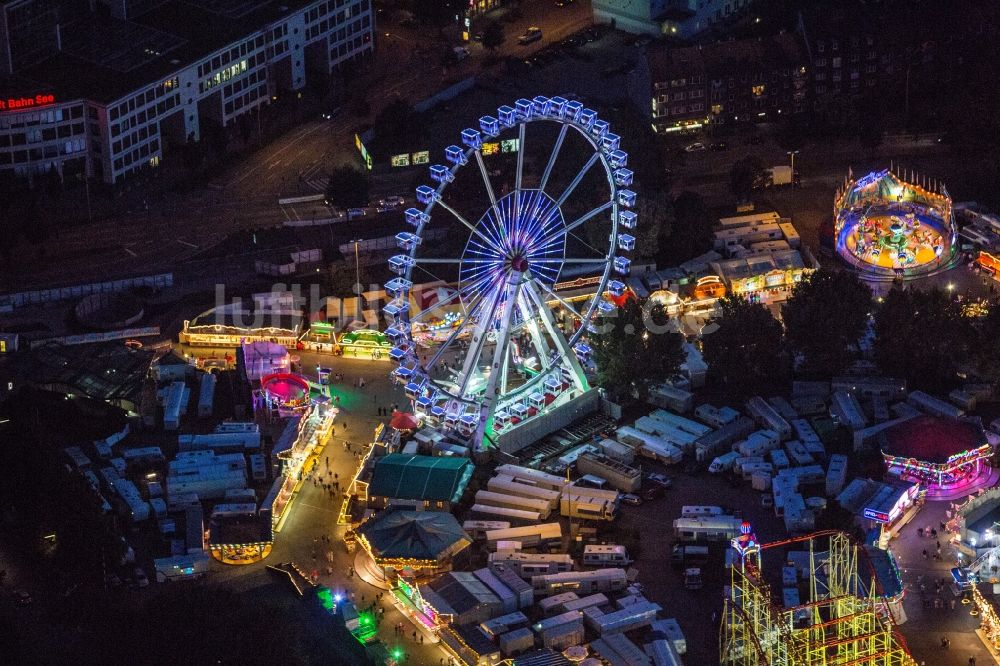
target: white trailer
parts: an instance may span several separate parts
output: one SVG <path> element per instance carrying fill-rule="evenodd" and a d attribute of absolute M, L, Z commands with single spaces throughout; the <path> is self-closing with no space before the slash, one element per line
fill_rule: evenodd
<path fill-rule="evenodd" d="M 700 436 L 711 432 L 712 428 L 692 420 L 662 409 L 657 409 L 648 415 L 667 424 L 682 431 L 687 432 L 696 436 Z"/>
<path fill-rule="evenodd" d="M 615 544 L 591 544 L 585 546 L 582 561 L 582 566 L 610 567 L 614 566 L 621 567 L 628 566 L 633 561 L 629 556 L 624 546 Z"/>
<path fill-rule="evenodd" d="M 724 515 L 723 507 L 711 505 L 684 505 L 681 510 L 681 517 L 688 518 L 694 518 L 712 516 L 719 516 Z"/>
<path fill-rule="evenodd" d="M 804 445 L 799 440 L 792 440 L 785 443 L 785 449 L 788 455 L 789 460 L 796 466 L 804 466 L 813 465 L 815 462 L 814 458 L 808 453 Z"/>
<path fill-rule="evenodd" d="M 544 501 L 548 503 L 550 510 L 558 507 L 560 491 L 546 489 L 517 482 L 511 477 L 502 475 L 493 477 L 487 482 L 487 489 L 492 492 L 518 496 L 531 499 Z"/>
<path fill-rule="evenodd" d="M 491 505 L 505 508 L 535 512 L 543 519 L 547 519 L 552 510 L 547 500 L 534 499 L 521 496 L 483 490 L 478 490 L 475 496 L 475 503 L 479 505 Z"/>
<path fill-rule="evenodd" d="M 754 474 L 761 473 L 765 473 L 769 476 L 773 474 L 773 467 L 771 463 L 761 462 L 744 465 L 741 468 L 741 473 L 743 480 L 750 480 Z"/>
<path fill-rule="evenodd" d="M 830 457 L 826 478 L 826 485 L 825 489 L 827 497 L 835 497 L 840 494 L 846 482 L 848 467 L 848 461 L 847 456 L 840 454 L 835 454 Z"/>
<path fill-rule="evenodd" d="M 531 523 L 538 522 L 541 518 L 539 512 L 505 508 L 482 504 L 474 504 L 471 508 L 471 514 L 478 516 L 485 520 L 505 520 L 514 523 Z"/>
<path fill-rule="evenodd" d="M 762 427 L 777 432 L 781 440 L 787 439 L 791 435 L 792 429 L 790 425 L 778 412 L 774 407 L 760 396 L 754 396 L 747 401 L 746 406 L 748 412 L 753 419 Z"/>
<path fill-rule="evenodd" d="M 485 531 L 485 537 L 491 550 L 497 549 L 497 543 L 505 541 L 512 541 L 519 542 L 523 548 L 534 547 L 550 541 L 561 541 L 562 535 L 560 523 L 554 522 L 518 527 L 511 527 L 495 530 L 489 530 Z"/>
<path fill-rule="evenodd" d="M 740 414 L 737 410 L 725 406 L 721 407 L 717 407 L 710 404 L 704 404 L 695 409 L 695 416 L 711 426 L 716 428 L 720 428 L 730 423 L 739 418 Z"/>
<path fill-rule="evenodd" d="M 715 474 L 727 472 L 732 470 L 733 466 L 740 457 L 740 453 L 736 451 L 732 451 L 721 456 L 716 457 L 709 466 L 708 471 L 711 473 Z"/>
<path fill-rule="evenodd" d="M 780 449 L 774 449 L 768 453 L 775 469 L 779 470 L 788 468 L 790 465 L 789 459 L 784 450 Z"/>
<path fill-rule="evenodd" d="M 675 537 L 682 541 L 726 541 L 730 540 L 739 534 L 739 530 L 742 520 L 733 516 L 724 515 L 699 518 L 678 518 L 673 521 L 673 526 Z"/>
<path fill-rule="evenodd" d="M 508 476 L 520 483 L 553 490 L 561 490 L 570 483 L 564 476 L 559 476 L 551 474 L 532 468 L 519 466 L 511 464 L 503 464 L 496 468 L 496 474 Z"/>
<path fill-rule="evenodd" d="M 635 447 L 639 454 L 645 457 L 656 459 L 668 465 L 678 463 L 683 457 L 683 452 L 679 448 L 659 437 L 628 426 L 618 427 L 616 436 L 620 441 Z"/>
<path fill-rule="evenodd" d="M 207 372 L 201 375 L 199 389 L 198 416 L 202 418 L 207 417 L 212 415 L 214 403 L 214 396 L 216 384 L 216 374 Z"/>
<path fill-rule="evenodd" d="M 463 524 L 463 530 L 467 533 L 474 539 L 484 539 L 487 531 L 496 530 L 502 530 L 512 527 L 509 521 L 504 521 L 466 520 Z"/>

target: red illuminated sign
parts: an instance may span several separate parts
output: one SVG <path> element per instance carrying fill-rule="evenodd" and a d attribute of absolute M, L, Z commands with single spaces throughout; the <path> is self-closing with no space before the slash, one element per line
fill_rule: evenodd
<path fill-rule="evenodd" d="M 0 111 L 8 111 L 25 109 L 49 105 L 55 103 L 55 96 L 52 94 L 38 94 L 33 97 L 0 98 Z"/>

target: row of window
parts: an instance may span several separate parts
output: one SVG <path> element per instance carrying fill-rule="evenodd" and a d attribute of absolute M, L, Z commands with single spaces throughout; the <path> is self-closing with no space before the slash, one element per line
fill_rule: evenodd
<path fill-rule="evenodd" d="M 152 103 L 178 88 L 178 79 L 174 77 L 154 86 L 147 90 L 132 97 L 109 110 L 109 118 L 112 122 L 147 105 Z"/>
<path fill-rule="evenodd" d="M 818 41 L 816 44 L 817 51 L 823 53 L 827 47 L 824 41 Z M 854 37 L 850 40 L 852 48 L 858 48 L 860 44 L 860 38 Z M 839 43 L 838 40 L 831 40 L 830 47 L 832 51 L 838 51 L 839 47 Z M 870 36 L 865 38 L 865 43 L 869 46 L 874 45 L 874 38 Z"/>
<path fill-rule="evenodd" d="M 79 138 L 37 148 L 7 152 L 0 151 L 0 165 L 21 164 L 79 153 L 85 150 L 86 143 L 84 138 Z"/>
<path fill-rule="evenodd" d="M 370 26 L 371 22 L 370 15 L 365 14 L 360 20 L 354 21 L 344 28 L 341 28 L 336 35 L 336 39 L 341 40 L 347 36 L 366 29 Z M 341 23 L 341 20 L 325 19 L 319 23 L 306 29 L 306 37 L 307 41 L 315 38 L 320 35 L 325 34 L 328 30 Z"/>
<path fill-rule="evenodd" d="M 199 80 L 205 78 L 211 73 L 227 65 L 231 62 L 237 61 L 245 57 L 262 48 L 265 42 L 265 36 L 261 34 L 238 45 L 200 64 L 197 69 L 197 76 Z M 286 33 L 288 27 L 284 25 Z"/>
<path fill-rule="evenodd" d="M 364 46 L 370 43 L 371 37 L 371 33 L 364 33 L 364 34 L 349 41 L 340 43 L 336 48 L 331 49 L 330 54 L 330 59 L 333 63 L 347 56 L 353 56 Z"/>
<path fill-rule="evenodd" d="M 222 83 L 230 80 L 244 73 L 248 70 L 248 60 L 245 59 L 224 68 L 221 72 L 217 72 L 212 76 L 199 84 L 199 92 L 204 92 Z M 256 56 L 254 58 L 256 62 Z"/>
<path fill-rule="evenodd" d="M 358 3 L 357 0 L 329 0 L 328 2 L 322 3 L 307 12 L 306 17 L 306 23 L 314 22 L 319 18 L 339 9 L 352 2 L 357 3 L 351 8 L 352 16 L 362 11 L 368 11 L 370 7 L 370 0 L 362 0 Z"/>
<path fill-rule="evenodd" d="M 265 82 L 256 88 L 236 98 L 225 103 L 224 109 L 227 116 L 238 112 L 245 107 L 259 99 L 267 97 L 267 86 Z"/>
<path fill-rule="evenodd" d="M 26 113 L 5 114 L 0 115 L 0 129 L 14 129 L 61 122 L 64 120 L 82 118 L 83 114 L 83 104 L 65 109 L 60 108 Z"/>
<path fill-rule="evenodd" d="M 826 85 L 820 84 L 815 85 L 815 92 L 819 95 L 825 94 L 828 90 Z M 834 85 L 830 86 L 829 91 L 833 93 L 839 93 L 841 90 L 841 85 L 837 81 Z M 852 80 L 850 83 L 850 89 L 855 90 L 861 87 L 861 80 Z M 878 82 L 874 79 L 868 79 L 865 84 L 869 87 L 874 87 Z"/>
<path fill-rule="evenodd" d="M 12 146 L 21 146 L 29 144 L 52 141 L 68 138 L 72 136 L 83 135 L 85 130 L 83 121 L 78 123 L 66 124 L 55 128 L 29 129 L 27 131 L 8 134 L 0 134 L 0 149 Z"/>
<path fill-rule="evenodd" d="M 159 140 L 155 138 L 147 143 L 134 149 L 129 153 L 114 160 L 113 166 L 115 171 L 120 171 L 151 155 L 155 154 L 159 149 Z"/>
<path fill-rule="evenodd" d="M 687 92 L 678 92 L 671 94 L 662 94 L 658 96 L 658 101 L 661 103 L 665 103 L 671 101 L 682 101 L 686 99 L 696 99 L 704 96 L 704 89 L 694 89 Z"/>
<path fill-rule="evenodd" d="M 156 105 L 143 110 L 138 113 L 127 118 L 118 123 L 111 125 L 111 136 L 115 137 L 131 129 L 153 120 L 158 116 L 172 109 L 176 106 L 180 104 L 180 92 L 160 101 Z"/>
<path fill-rule="evenodd" d="M 133 146 L 141 143 L 150 137 L 155 137 L 158 133 L 158 129 L 157 125 L 148 125 L 140 128 L 136 131 L 124 136 L 120 141 L 115 141 L 112 145 L 112 153 L 115 154 L 119 153 L 123 150 L 127 150 Z"/>
<path fill-rule="evenodd" d="M 237 94 L 259 82 L 266 80 L 267 70 L 262 68 L 253 71 L 247 76 L 240 79 L 231 84 L 226 85 L 223 90 L 224 98 L 228 99 L 235 94 Z"/>

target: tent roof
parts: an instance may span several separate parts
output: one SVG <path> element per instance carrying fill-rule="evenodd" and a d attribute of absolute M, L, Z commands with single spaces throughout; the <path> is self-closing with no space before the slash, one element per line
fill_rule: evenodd
<path fill-rule="evenodd" d="M 473 468 L 469 459 L 456 457 L 437 457 L 418 455 L 389 454 L 376 462 L 368 492 L 370 496 L 387 497 L 401 499 L 456 502 L 460 499 L 472 475 Z"/>
<path fill-rule="evenodd" d="M 452 514 L 441 512 L 403 511 L 391 509 L 362 524 L 357 530 L 367 539 L 376 558 L 393 559 L 442 560 L 452 556 L 470 545 L 472 541 Z"/>

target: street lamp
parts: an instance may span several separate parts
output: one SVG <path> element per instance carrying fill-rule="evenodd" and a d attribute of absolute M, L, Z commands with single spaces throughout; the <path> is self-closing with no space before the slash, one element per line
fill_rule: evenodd
<path fill-rule="evenodd" d="M 359 319 L 362 319 L 361 296 L 362 287 L 360 281 L 359 254 L 359 244 L 363 239 L 352 239 L 350 242 L 354 244 L 356 269 L 356 287 L 357 307 L 357 315 Z"/>
<path fill-rule="evenodd" d="M 786 151 L 789 156 L 790 156 L 791 162 L 792 179 L 794 180 L 795 174 L 795 166 L 794 168 L 795 160 L 795 155 L 799 153 L 799 150 L 795 150 L 791 151 Z"/>

